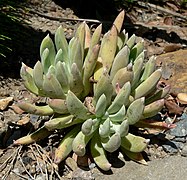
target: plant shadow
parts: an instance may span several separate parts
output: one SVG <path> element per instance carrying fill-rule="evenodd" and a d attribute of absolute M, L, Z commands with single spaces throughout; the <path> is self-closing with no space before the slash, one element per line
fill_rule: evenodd
<path fill-rule="evenodd" d="M 29 66 L 33 67 L 36 62 L 36 61 L 40 59 L 39 51 L 41 42 L 44 37 L 51 32 L 43 32 L 39 30 L 36 30 L 29 26 L 21 23 L 12 23 L 10 28 L 6 27 L 8 28 L 8 32 L 9 34 L 13 34 L 12 39 L 7 41 L 8 44 L 9 42 L 9 46 L 12 50 L 8 53 L 7 54 L 5 58 L 4 57 L 0 57 L 0 65 L 1 69 L 0 74 L 1 76 L 15 78 L 20 78 L 20 70 L 22 62 Z M 5 26 L 8 24 L 1 22 L 0 20 L 0 25 Z"/>

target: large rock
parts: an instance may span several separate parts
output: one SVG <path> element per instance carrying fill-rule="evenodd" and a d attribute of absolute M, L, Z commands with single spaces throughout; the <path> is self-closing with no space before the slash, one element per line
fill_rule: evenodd
<path fill-rule="evenodd" d="M 187 178 L 187 158 L 185 157 L 179 156 L 175 155 L 177 156 L 169 156 L 162 159 L 156 159 L 148 162 L 148 166 L 141 165 L 132 161 L 127 161 L 123 167 L 119 168 L 112 168 L 112 170 L 111 174 L 103 174 L 98 172 L 97 174 L 95 171 L 95 180 L 116 180 L 114 179 L 121 180 L 186 180 Z"/>
<path fill-rule="evenodd" d="M 170 90 L 175 93 L 183 92 L 187 93 L 187 49 L 183 49 L 185 50 L 180 50 L 164 54 L 157 56 L 157 65 L 162 67 L 163 71 L 162 80 L 168 84 L 170 84 L 172 89 Z"/>

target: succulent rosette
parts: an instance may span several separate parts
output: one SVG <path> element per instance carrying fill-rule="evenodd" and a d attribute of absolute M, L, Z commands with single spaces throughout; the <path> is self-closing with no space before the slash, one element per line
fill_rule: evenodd
<path fill-rule="evenodd" d="M 151 126 L 145 119 L 152 117 L 158 113 L 164 106 L 164 98 L 170 90 L 170 86 L 160 87 L 159 84 L 162 74 L 161 69 L 156 68 L 155 55 L 145 62 L 145 56 L 144 43 L 143 39 L 137 38 L 134 34 L 129 37 L 125 30 L 121 31 L 124 18 L 124 10 L 116 18 L 110 30 L 102 36 L 102 25 L 100 24 L 93 33 L 85 22 L 81 23 L 77 29 L 73 38 L 68 43 L 62 27 L 58 28 L 55 34 L 54 43 L 48 34 L 43 40 L 40 47 L 40 52 L 41 60 L 36 63 L 33 69 L 23 64 L 20 73 L 26 88 L 31 92 L 39 96 L 47 97 L 47 104 L 44 106 L 38 106 L 24 102 L 19 102 L 19 107 L 28 113 L 51 117 L 41 128 L 29 135 L 16 140 L 14 144 L 29 144 L 45 137 L 55 130 L 60 129 L 71 128 L 65 134 L 58 148 L 56 149 L 54 162 L 58 164 L 68 156 L 72 151 L 79 156 L 84 156 L 88 149 L 99 168 L 106 171 L 110 169 L 111 165 L 107 158 L 107 152 L 111 153 L 119 149 L 133 160 L 143 159 L 141 153 L 147 146 L 150 140 L 133 134 L 129 130 L 130 126 L 142 127 Z"/>

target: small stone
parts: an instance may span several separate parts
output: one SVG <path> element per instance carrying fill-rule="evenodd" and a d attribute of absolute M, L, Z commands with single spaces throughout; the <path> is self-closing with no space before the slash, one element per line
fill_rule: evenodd
<path fill-rule="evenodd" d="M 18 168 L 14 168 L 14 170 L 12 170 L 16 173 L 20 173 L 20 169 Z"/>
<path fill-rule="evenodd" d="M 66 165 L 70 168 L 72 169 L 72 171 L 76 170 L 77 168 L 77 164 L 73 158 L 69 157 L 65 160 Z"/>
<path fill-rule="evenodd" d="M 85 156 L 78 156 L 77 158 L 77 162 L 78 166 L 84 167 L 88 167 L 91 163 L 90 157 L 87 155 L 83 155 Z"/>
<path fill-rule="evenodd" d="M 120 152 L 119 151 L 118 157 L 119 159 L 123 159 L 124 157 L 122 153 Z"/>
<path fill-rule="evenodd" d="M 149 155 L 153 155 L 155 152 L 156 151 L 152 148 L 150 148 L 148 152 Z"/>
<path fill-rule="evenodd" d="M 32 165 L 30 169 L 30 173 L 33 174 L 37 173 L 36 172 L 36 168 L 35 165 Z"/>
<path fill-rule="evenodd" d="M 174 141 L 179 142 L 185 143 L 186 142 L 186 138 L 184 137 L 176 137 L 175 136 Z"/>
<path fill-rule="evenodd" d="M 30 118 L 32 122 L 32 123 L 36 123 L 38 120 L 39 119 L 39 115 L 31 114 Z"/>
<path fill-rule="evenodd" d="M 169 153 L 174 154 L 178 153 L 178 147 L 177 146 L 174 142 L 168 141 L 166 143 L 162 145 L 162 146 L 165 151 Z"/>
<path fill-rule="evenodd" d="M 77 168 L 74 172 L 73 170 L 72 176 L 72 180 L 89 180 L 96 179 L 91 175 L 93 174 L 89 171 L 86 171 L 79 168 Z"/>
<path fill-rule="evenodd" d="M 177 147 L 178 149 L 182 150 L 184 146 L 184 143 L 180 142 L 172 141 Z"/>
<path fill-rule="evenodd" d="M 187 157 L 187 145 L 186 143 L 182 149 L 181 154 L 181 155 Z"/>
<path fill-rule="evenodd" d="M 169 130 L 169 134 L 176 137 L 183 137 L 187 136 L 187 119 L 181 119 L 180 121 L 176 123 L 176 127 L 172 129 Z"/>
<path fill-rule="evenodd" d="M 31 157 L 27 156 L 24 156 L 22 157 L 23 163 L 27 165 L 27 164 L 31 164 L 33 160 Z"/>
<path fill-rule="evenodd" d="M 89 168 L 90 170 L 96 167 L 96 164 L 95 163 L 91 163 L 89 166 Z"/>
<path fill-rule="evenodd" d="M 168 116 L 165 120 L 165 122 L 169 124 L 173 122 L 173 118 L 169 117 Z"/>
<path fill-rule="evenodd" d="M 39 174 L 41 175 L 37 175 L 35 179 L 38 180 L 44 180 L 46 178 L 45 175 Z"/>
<path fill-rule="evenodd" d="M 175 138 L 175 136 L 170 135 L 172 134 L 166 133 L 165 139 L 171 140 Z"/>

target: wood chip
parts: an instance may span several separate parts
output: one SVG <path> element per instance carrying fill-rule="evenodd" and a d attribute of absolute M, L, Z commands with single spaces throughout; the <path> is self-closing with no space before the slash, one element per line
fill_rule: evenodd
<path fill-rule="evenodd" d="M 183 104 L 187 104 L 187 93 L 178 93 L 177 95 L 177 99 L 179 102 L 179 103 Z"/>
<path fill-rule="evenodd" d="M 6 97 L 8 98 L 1 99 L 0 102 L 0 110 L 2 110 L 2 111 L 6 109 L 11 102 L 13 101 L 13 97 Z"/>
<path fill-rule="evenodd" d="M 24 117 L 16 123 L 19 125 L 23 125 L 27 124 L 30 120 L 31 119 L 27 116 Z"/>
<path fill-rule="evenodd" d="M 170 114 L 181 115 L 183 113 L 184 109 L 185 108 L 181 107 L 173 101 L 167 100 L 165 100 L 165 105 L 168 110 Z"/>

